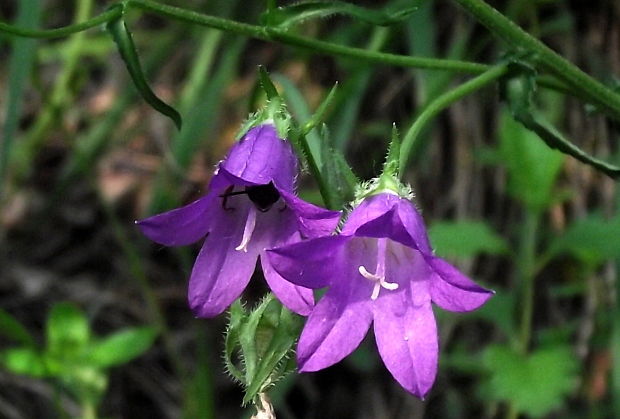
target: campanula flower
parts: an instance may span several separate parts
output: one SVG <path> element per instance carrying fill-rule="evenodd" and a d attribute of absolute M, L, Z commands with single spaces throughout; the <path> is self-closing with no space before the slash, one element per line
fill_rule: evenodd
<path fill-rule="evenodd" d="M 349 215 L 339 235 L 316 238 L 267 251 L 274 269 L 292 283 L 314 289 L 330 287 L 308 318 L 299 340 L 297 351 L 299 369 L 303 372 L 316 371 L 335 364 L 351 353 L 361 342 L 374 321 L 374 332 L 380 356 L 389 371 L 406 390 L 421 398 L 430 390 L 436 376 L 438 359 L 438 335 L 431 302 L 446 310 L 460 312 L 474 310 L 486 302 L 493 293 L 477 285 L 444 260 L 433 255 L 422 218 L 410 200 L 389 191 L 365 197 Z"/>
<path fill-rule="evenodd" d="M 264 123 L 250 129 L 232 148 L 227 156 L 218 166 L 209 186 L 207 195 L 188 205 L 137 222 L 142 232 L 153 241 L 168 246 L 179 246 L 193 243 L 206 236 L 191 273 L 188 296 L 190 306 L 198 317 L 211 317 L 220 314 L 243 292 L 253 273 L 259 256 L 266 281 L 277 298 L 292 311 L 304 315 L 309 313 L 314 303 L 312 291 L 284 280 L 272 267 L 265 255 L 265 249 L 297 242 L 303 238 L 328 234 L 336 227 L 340 214 L 317 207 L 298 198 L 294 193 L 294 185 L 298 170 L 298 163 L 290 143 L 279 137 L 275 125 Z"/>

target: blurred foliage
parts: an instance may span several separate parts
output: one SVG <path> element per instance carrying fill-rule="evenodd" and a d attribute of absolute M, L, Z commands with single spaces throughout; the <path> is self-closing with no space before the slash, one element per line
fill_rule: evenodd
<path fill-rule="evenodd" d="M 141 355 L 151 347 L 157 335 L 156 330 L 152 327 L 130 328 L 114 333 L 103 338 L 92 337 L 88 320 L 83 312 L 71 303 L 57 303 L 51 310 L 46 325 L 46 346 L 39 348 L 23 326 L 7 312 L 0 311 L 3 326 L 0 332 L 10 337 L 24 341 L 26 346 L 14 347 L 0 351 L 0 364 L 10 372 L 27 376 L 57 379 L 65 389 L 77 399 L 82 407 L 84 417 L 89 417 L 90 412 L 96 412 L 107 386 L 108 381 L 107 368 L 124 364 Z"/>

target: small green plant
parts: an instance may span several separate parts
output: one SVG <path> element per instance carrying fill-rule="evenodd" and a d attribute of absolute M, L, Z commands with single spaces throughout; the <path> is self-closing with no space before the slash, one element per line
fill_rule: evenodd
<path fill-rule="evenodd" d="M 144 327 L 128 328 L 104 337 L 93 336 L 86 314 L 76 306 L 67 302 L 54 304 L 47 320 L 45 334 L 45 345 L 40 346 L 26 328 L 7 312 L 0 310 L 0 332 L 21 345 L 0 350 L 0 365 L 11 373 L 37 378 L 54 380 L 60 391 L 65 392 L 77 401 L 82 408 L 82 417 L 90 419 L 97 417 L 97 409 L 106 390 L 108 382 L 108 368 L 124 364 L 141 355 L 150 348 L 157 336 L 157 330 L 152 327 Z"/>

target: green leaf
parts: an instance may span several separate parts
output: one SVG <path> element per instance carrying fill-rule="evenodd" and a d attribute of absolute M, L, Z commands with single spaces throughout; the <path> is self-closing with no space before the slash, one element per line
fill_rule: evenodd
<path fill-rule="evenodd" d="M 514 317 L 515 309 L 515 297 L 512 293 L 498 287 L 494 286 L 495 295 L 485 303 L 482 307 L 475 311 L 468 314 L 467 318 L 477 318 L 485 320 L 495 325 L 498 329 L 502 331 L 506 337 L 513 338 L 518 334 L 515 331 Z"/>
<path fill-rule="evenodd" d="M 120 54 L 133 81 L 137 89 L 146 102 L 150 104 L 155 110 L 172 119 L 179 130 L 181 130 L 182 124 L 182 120 L 181 116 L 175 109 L 158 98 L 149 86 L 141 66 L 132 36 L 127 27 L 123 19 L 120 17 L 107 23 L 106 28 L 111 35 L 118 48 Z M 112 6 L 115 7 L 123 7 L 121 6 Z"/>
<path fill-rule="evenodd" d="M 454 222 L 446 221 L 433 223 L 428 231 L 430 239 L 437 254 L 443 257 L 458 258 L 470 258 L 482 253 L 495 255 L 500 254 L 506 254 L 508 251 L 508 246 L 504 239 L 500 236 L 487 224 L 481 221 L 470 221 L 463 220 Z"/>
<path fill-rule="evenodd" d="M 577 146 L 552 125 L 534 105 L 533 98 L 536 87 L 535 82 L 535 73 L 530 69 L 526 67 L 520 74 L 504 84 L 504 93 L 508 101 L 513 117 L 527 129 L 537 134 L 550 148 L 558 150 L 575 158 L 580 161 L 593 167 L 614 179 L 620 177 L 620 167 L 613 165 L 589 155 Z M 524 64 L 514 64 L 520 68 L 524 68 Z"/>
<path fill-rule="evenodd" d="M 0 363 L 9 371 L 16 374 L 38 377 L 46 377 L 50 375 L 43 355 L 32 348 L 15 348 L 0 352 Z"/>
<path fill-rule="evenodd" d="M 74 305 L 70 303 L 57 303 L 52 309 L 48 319 L 46 332 L 47 338 L 47 348 L 50 354 L 64 358 L 70 358 L 80 353 L 90 339 L 90 330 L 87 319 L 83 312 Z"/>
<path fill-rule="evenodd" d="M 606 162 L 590 155 L 578 147 L 553 126 L 541 113 L 536 110 L 531 110 L 528 114 L 518 115 L 514 117 L 527 128 L 534 132 L 550 147 L 569 155 L 582 162 L 589 165 L 602 172 L 613 179 L 620 177 L 620 167 Z"/>
<path fill-rule="evenodd" d="M 601 215 L 590 215 L 589 217 L 573 222 L 563 235 L 554 239 L 551 243 L 549 249 L 552 254 L 569 253 L 584 262 L 595 266 L 607 260 L 620 258 L 620 214 L 611 219 L 605 220 Z"/>
<path fill-rule="evenodd" d="M 543 143 L 537 135 L 513 119 L 508 112 L 501 112 L 499 133 L 500 139 L 500 153 L 508 172 L 508 192 L 514 197 L 519 200 L 532 211 L 539 212 L 544 210 L 554 203 L 553 189 L 564 160 L 563 154 L 553 150 Z"/>
<path fill-rule="evenodd" d="M 515 352 L 507 346 L 489 346 L 484 354 L 483 361 L 490 373 L 490 378 L 483 389 L 485 399 L 489 399 L 501 401 L 510 401 L 518 411 L 536 417 L 545 416 L 554 409 L 561 406 L 565 397 L 574 389 L 577 383 L 577 371 L 579 366 L 577 359 L 568 346 L 555 346 L 538 350 L 526 356 Z"/>
<path fill-rule="evenodd" d="M 0 335 L 2 335 L 17 342 L 30 346 L 36 345 L 34 339 L 27 329 L 13 316 L 4 310 L 0 308 Z"/>
<path fill-rule="evenodd" d="M 419 4 L 424 0 L 407 1 L 401 0 L 391 4 L 380 10 L 373 9 L 369 9 L 346 2 L 334 0 L 330 1 L 324 1 L 310 0 L 297 3 L 290 6 L 270 10 L 260 19 L 266 24 L 283 28 L 287 28 L 311 19 L 324 18 L 336 15 L 345 15 L 372 25 L 388 26 L 402 21 L 419 8 Z"/>
<path fill-rule="evenodd" d="M 151 347 L 158 334 L 156 328 L 152 327 L 141 327 L 126 329 L 115 333 L 100 340 L 101 341 L 91 343 L 87 357 L 89 364 L 97 367 L 104 368 L 124 364 L 141 355 Z"/>

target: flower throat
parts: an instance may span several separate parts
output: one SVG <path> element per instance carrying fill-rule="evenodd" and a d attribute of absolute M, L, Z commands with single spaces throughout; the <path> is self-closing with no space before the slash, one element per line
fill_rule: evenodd
<path fill-rule="evenodd" d="M 278 190 L 275 187 L 271 181 L 270 184 L 254 186 L 246 186 L 243 191 L 232 191 L 233 186 L 229 187 L 224 194 L 219 196 L 223 198 L 222 207 L 227 210 L 232 210 L 235 208 L 227 207 L 227 201 L 229 196 L 244 194 L 247 194 L 249 199 L 250 199 L 258 210 L 262 212 L 266 212 L 270 210 L 273 205 L 277 202 L 280 197 Z"/>

